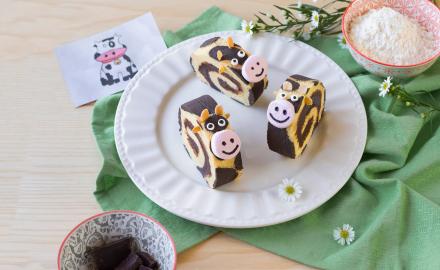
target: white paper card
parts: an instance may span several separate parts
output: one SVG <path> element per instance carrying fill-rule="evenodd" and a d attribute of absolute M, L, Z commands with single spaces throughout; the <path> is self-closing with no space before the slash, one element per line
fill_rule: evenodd
<path fill-rule="evenodd" d="M 69 43 L 56 48 L 55 52 L 61 67 L 64 78 L 68 86 L 73 103 L 77 107 L 122 90 L 124 89 L 129 81 L 137 72 L 139 68 L 149 61 L 160 52 L 167 49 L 159 30 L 151 13 L 148 13 L 142 16 L 106 31 L 87 38 Z"/>

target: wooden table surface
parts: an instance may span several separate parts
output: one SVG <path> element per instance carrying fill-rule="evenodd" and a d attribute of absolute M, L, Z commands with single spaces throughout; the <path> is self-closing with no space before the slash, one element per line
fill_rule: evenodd
<path fill-rule="evenodd" d="M 210 6 L 216 5 L 225 10 L 249 20 L 256 11 L 275 12 L 271 4 L 287 5 L 293 2 L 277 0 L 267 1 L 260 0 L 238 1 L 230 0 L 214 1 L 210 0 L 196 1 L 161 0 L 157 1 L 140 0 L 120 1 L 58 1 L 54 0 L 36 1 L 17 0 L 13 1 L 1 0 L 0 5 L 0 110 L 0 269 L 56 269 L 58 248 L 65 235 L 79 222 L 101 210 L 92 194 L 95 188 L 95 180 L 102 163 L 91 129 L 92 105 L 75 109 L 72 105 L 53 50 L 62 43 L 79 39 L 107 29 L 141 15 L 148 11 L 152 12 L 161 30 L 170 29 L 175 30 L 189 22 Z M 300 264 L 269 253 L 222 234 L 218 234 L 210 239 L 178 255 L 178 269 L 311 269 Z"/>

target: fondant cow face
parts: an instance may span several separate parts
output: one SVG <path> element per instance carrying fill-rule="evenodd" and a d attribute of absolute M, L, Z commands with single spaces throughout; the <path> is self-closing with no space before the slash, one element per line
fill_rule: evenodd
<path fill-rule="evenodd" d="M 220 74 L 221 73 L 225 72 L 228 68 L 237 71 L 235 72 L 240 72 L 244 79 L 251 83 L 255 83 L 260 81 L 264 79 L 267 75 L 268 65 L 265 59 L 256 55 L 252 55 L 240 46 L 234 43 L 232 38 L 228 36 L 227 41 L 227 46 L 219 46 L 213 49 L 210 53 L 211 57 L 215 57 L 221 64 L 219 70 Z"/>
<path fill-rule="evenodd" d="M 293 85 L 290 81 L 285 81 L 280 89 L 274 92 L 276 99 L 269 104 L 267 111 L 267 118 L 270 123 L 274 126 L 278 128 L 287 128 L 293 121 L 296 112 L 303 101 L 303 98 L 306 105 L 312 105 L 312 100 L 308 97 L 303 95 L 305 94 L 299 85 L 297 89 L 293 89 Z"/>
<path fill-rule="evenodd" d="M 215 108 L 215 114 L 210 115 L 208 110 L 206 109 L 203 110 L 199 118 L 200 125 L 194 127 L 192 131 L 196 133 L 198 132 L 205 131 L 212 134 L 210 141 L 210 146 L 211 150 L 216 157 L 223 160 L 230 159 L 234 158 L 240 151 L 241 143 L 240 139 L 236 133 L 230 129 L 228 129 L 229 124 L 228 120 L 229 114 L 223 112 L 222 106 L 218 105 Z"/>
<path fill-rule="evenodd" d="M 214 114 L 207 119 L 204 124 L 205 129 L 209 131 L 214 133 L 217 132 L 224 130 L 228 125 L 229 123 L 227 119 L 223 116 Z"/>
<path fill-rule="evenodd" d="M 95 43 L 94 46 L 96 49 L 95 57 L 96 61 L 98 61 L 104 63 L 108 63 L 114 60 L 119 58 L 123 55 L 124 55 L 127 49 L 125 45 L 121 43 L 120 43 L 118 34 L 113 36 L 114 37 L 107 38 Z"/>

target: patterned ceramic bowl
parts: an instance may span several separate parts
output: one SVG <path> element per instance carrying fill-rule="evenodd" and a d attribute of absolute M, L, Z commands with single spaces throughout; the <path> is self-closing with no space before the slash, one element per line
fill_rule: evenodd
<path fill-rule="evenodd" d="M 106 212 L 91 217 L 78 224 L 67 236 L 64 240 L 60 248 L 58 256 L 58 269 L 65 270 L 76 270 L 80 269 L 87 270 L 94 269 L 91 259 L 86 256 L 86 248 L 100 246 L 105 243 L 120 239 L 129 236 L 135 239 L 140 249 L 147 252 L 154 257 L 159 264 L 161 270 L 166 270 L 175 269 L 176 265 L 176 251 L 174 243 L 171 237 L 165 228 L 155 220 L 143 214 L 135 212 L 122 210 Z"/>
<path fill-rule="evenodd" d="M 369 72 L 382 76 L 390 76 L 403 78 L 415 76 L 423 72 L 435 63 L 440 54 L 440 9 L 428 0 L 354 0 L 345 11 L 342 18 L 342 31 L 350 52 L 355 60 Z M 438 46 L 436 53 L 428 59 L 416 64 L 399 66 L 380 62 L 370 58 L 362 53 L 353 46 L 348 34 L 352 20 L 372 9 L 382 8 L 383 6 L 390 7 L 416 20 L 430 32 L 432 32 L 436 38 Z"/>

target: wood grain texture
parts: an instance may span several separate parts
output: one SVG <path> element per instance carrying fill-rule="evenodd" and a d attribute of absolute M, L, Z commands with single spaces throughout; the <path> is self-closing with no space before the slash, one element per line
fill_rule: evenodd
<path fill-rule="evenodd" d="M 172 0 L 150 1 L 145 0 L 115 1 L 58 1 L 54 0 L 34 1 L 17 0 L 0 2 L 0 105 L 2 110 L 0 120 L 0 269 L 56 269 L 56 262 L 59 245 L 71 228 L 84 219 L 101 211 L 93 196 L 96 177 L 102 162 L 91 129 L 91 105 L 77 109 L 73 108 L 53 50 L 62 43 L 78 39 L 105 30 L 151 10 L 161 30 L 170 29 L 175 30 L 189 22 L 210 6 L 216 5 L 227 11 L 248 19 L 257 11 L 275 12 L 271 4 L 287 5 L 293 2 L 280 0 L 266 1 L 236 1 L 232 0 L 212 1 L 184 1 Z M 178 269 L 311 269 L 300 264 L 269 253 L 233 239 L 223 234 L 218 234 L 207 241 L 179 255 Z"/>

